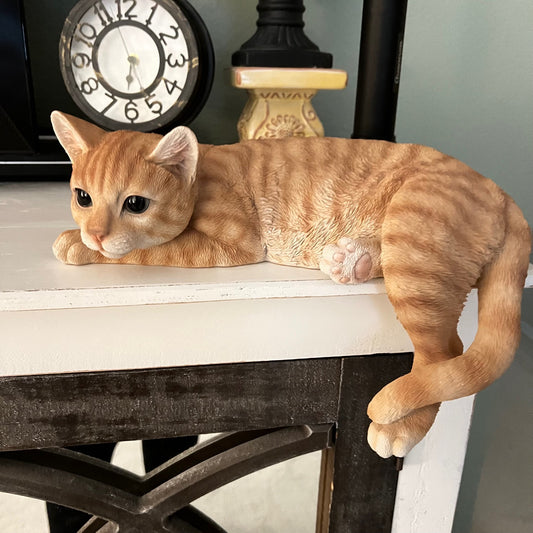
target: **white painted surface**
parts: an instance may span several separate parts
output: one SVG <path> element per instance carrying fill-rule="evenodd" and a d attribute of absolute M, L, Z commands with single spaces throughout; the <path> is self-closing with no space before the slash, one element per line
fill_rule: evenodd
<path fill-rule="evenodd" d="M 69 213 L 69 192 L 67 184 L 0 184 L 0 376 L 19 375 L 274 360 L 409 351 L 411 343 L 396 318 L 380 280 L 349 287 L 335 285 L 316 271 L 265 264 L 223 269 L 186 269 L 113 265 L 65 266 L 55 260 L 50 249 L 53 241 L 60 232 L 73 226 Z M 448 533 L 451 528 L 468 434 L 472 398 L 444 404 L 432 430 L 406 459 L 399 483 L 393 531 L 397 533 Z M 460 324 L 460 332 L 466 344 L 471 342 L 476 326 L 476 297 L 473 293 L 466 306 Z"/>
<path fill-rule="evenodd" d="M 385 294 L 376 296 L 253 300 L 142 306 L 7 312 L 0 313 L 0 375 L 13 375 L 81 371 L 92 371 L 273 360 L 375 353 L 403 352 L 410 349 L 410 341 L 396 319 Z"/>
<path fill-rule="evenodd" d="M 411 451 L 404 460 L 404 468 L 400 473 L 397 491 L 392 533 L 449 533 L 452 529 L 455 510 L 467 446 L 474 396 L 471 396 L 457 400 L 443 403 L 435 422 L 425 438 L 416 446 Z M 472 342 L 477 328 L 477 295 L 474 291 L 469 297 L 459 325 L 459 333 L 466 349 Z"/>
<path fill-rule="evenodd" d="M 444 533 L 452 530 L 455 509 L 466 449 L 474 396 L 444 403 L 433 426 L 425 437 L 407 456 L 404 461 L 404 467 L 400 474 L 397 493 L 392 533 Z"/>

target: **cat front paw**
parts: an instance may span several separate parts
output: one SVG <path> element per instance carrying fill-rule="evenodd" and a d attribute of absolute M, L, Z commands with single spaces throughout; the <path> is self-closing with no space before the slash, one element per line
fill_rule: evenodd
<path fill-rule="evenodd" d="M 390 424 L 379 424 L 375 422 L 371 423 L 368 430 L 367 439 L 369 445 L 380 457 L 387 458 L 392 456 L 401 457 L 405 457 L 410 450 L 419 442 L 423 439 L 431 427 L 438 411 L 439 405 L 437 404 L 418 409 L 402 419 Z"/>
<path fill-rule="evenodd" d="M 99 253 L 86 247 L 81 240 L 80 229 L 76 230 L 69 230 L 62 233 L 56 240 L 53 245 L 53 251 L 56 258 L 66 264 L 77 265 L 82 265 L 100 262 L 101 257 Z"/>
<path fill-rule="evenodd" d="M 380 254 L 379 245 L 374 243 L 372 239 L 352 239 L 348 237 L 343 237 L 338 241 L 336 245 L 332 244 L 326 246 L 323 251 L 322 258 L 319 265 L 322 272 L 330 276 L 333 281 L 342 284 L 354 284 L 364 282 L 378 275 Z"/>

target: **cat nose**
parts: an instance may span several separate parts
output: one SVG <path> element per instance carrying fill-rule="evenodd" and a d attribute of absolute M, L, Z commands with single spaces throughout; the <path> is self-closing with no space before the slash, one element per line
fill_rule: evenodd
<path fill-rule="evenodd" d="M 106 238 L 107 234 L 105 231 L 101 230 L 89 230 L 89 232 L 88 232 L 93 239 L 98 243 L 100 244 Z"/>

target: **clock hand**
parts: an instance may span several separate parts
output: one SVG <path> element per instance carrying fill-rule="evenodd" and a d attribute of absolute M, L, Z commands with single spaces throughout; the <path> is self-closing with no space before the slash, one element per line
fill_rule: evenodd
<path fill-rule="evenodd" d="M 133 77 L 131 76 L 132 70 L 138 83 L 141 90 L 142 91 L 144 92 L 144 89 L 141 83 L 139 75 L 137 69 L 137 65 L 138 65 L 140 61 L 138 57 L 132 54 L 128 58 L 128 60 L 130 64 L 130 70 L 129 77 L 133 82 Z M 129 89 L 129 84 L 128 87 Z"/>
<path fill-rule="evenodd" d="M 128 91 L 131 84 L 134 80 L 132 74 L 132 70 L 135 75 L 141 91 L 144 92 L 144 87 L 143 87 L 136 67 L 139 63 L 139 58 L 135 55 L 130 53 L 124 37 L 121 30 L 120 26 L 117 28 L 123 45 L 126 52 L 128 56 L 128 61 L 130 64 L 129 74 L 125 77 L 128 84 Z"/>
<path fill-rule="evenodd" d="M 134 80 L 133 75 L 132 77 L 133 64 L 130 64 L 130 67 L 128 75 L 126 76 L 126 80 L 128 84 L 128 91 L 129 89 L 131 84 Z"/>
<path fill-rule="evenodd" d="M 128 84 L 128 91 L 129 89 L 131 84 L 134 80 L 134 76 L 133 78 L 132 73 L 133 72 L 135 67 L 135 63 L 134 60 L 137 59 L 133 56 L 129 56 L 128 59 L 130 66 L 128 75 L 126 76 L 126 80 Z M 140 81 L 139 84 L 140 86 Z"/>

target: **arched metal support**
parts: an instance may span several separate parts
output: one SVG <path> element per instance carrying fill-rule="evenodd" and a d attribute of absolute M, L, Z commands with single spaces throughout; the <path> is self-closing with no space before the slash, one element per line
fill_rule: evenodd
<path fill-rule="evenodd" d="M 333 424 L 313 426 L 298 426 L 276 429 L 257 430 L 224 434 L 193 447 L 144 476 L 139 476 L 107 463 L 67 449 L 50 449 L 7 452 L 0 454 L 0 491 L 13 493 L 49 501 L 84 511 L 95 516 L 80 531 L 80 533 L 175 533 L 223 533 L 223 529 L 188 504 L 204 495 L 230 482 L 266 467 L 300 455 L 332 446 Z"/>

